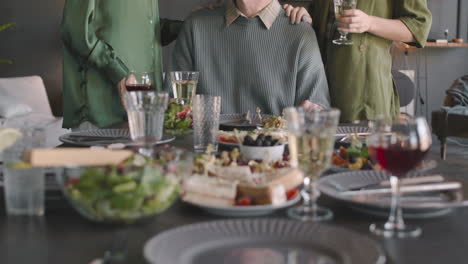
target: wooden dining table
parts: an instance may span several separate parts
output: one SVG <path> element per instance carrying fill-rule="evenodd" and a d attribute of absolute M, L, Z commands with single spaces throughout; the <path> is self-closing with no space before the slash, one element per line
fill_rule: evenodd
<path fill-rule="evenodd" d="M 12 217 L 5 214 L 2 190 L 0 195 L 1 199 L 0 220 L 0 263 L 5 264 L 86 264 L 97 258 L 102 257 L 124 229 L 128 239 L 125 249 L 126 255 L 124 261 L 115 263 L 146 263 L 143 254 L 143 247 L 146 241 L 163 231 L 184 225 L 205 221 L 221 220 L 226 218 L 211 215 L 197 208 L 178 201 L 169 209 L 149 222 L 127 226 L 106 225 L 88 221 L 75 212 L 65 200 L 56 194 L 46 193 L 55 197 L 47 200 L 45 217 Z M 404 264 L 440 264 L 468 264 L 468 208 L 457 208 L 447 215 L 431 218 L 414 220 L 408 219 L 407 222 L 421 226 L 423 230 L 422 236 L 414 239 L 385 239 L 374 236 L 368 231 L 369 224 L 375 221 L 385 221 L 385 219 L 356 212 L 337 201 L 324 196 L 320 198 L 319 203 L 332 209 L 335 215 L 333 219 L 322 224 L 344 227 L 374 239 L 386 251 L 387 263 Z M 438 146 L 434 145 L 428 158 L 437 160 L 438 165 L 433 171 L 452 179 L 464 182 L 468 187 L 468 149 L 456 145 L 450 146 L 448 159 L 442 162 L 438 157 Z M 190 138 L 177 138 L 171 145 L 179 147 L 191 148 Z M 265 218 L 288 218 L 283 210 Z"/>

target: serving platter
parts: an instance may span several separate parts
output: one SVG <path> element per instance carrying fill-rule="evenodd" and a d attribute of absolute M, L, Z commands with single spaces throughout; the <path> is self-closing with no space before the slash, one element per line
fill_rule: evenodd
<path fill-rule="evenodd" d="M 241 263 L 310 263 L 333 264 L 381 264 L 386 262 L 385 254 L 377 242 L 367 237 L 340 227 L 315 223 L 278 219 L 238 219 L 234 220 L 213 221 L 184 226 L 163 232 L 150 239 L 144 246 L 144 256 L 149 263 L 156 264 L 174 263 L 183 264 L 215 264 L 222 263 L 226 264 Z"/>
<path fill-rule="evenodd" d="M 271 115 L 261 115 L 262 119 L 259 118 L 257 114 L 251 114 L 251 122 L 246 121 L 246 114 L 236 113 L 232 114 L 221 114 L 220 117 L 220 129 L 228 131 L 230 131 L 234 129 L 245 130 L 252 130 L 257 129 L 257 128 L 262 126 L 262 123 L 263 119 L 271 117 Z"/>
<path fill-rule="evenodd" d="M 104 146 L 116 143 L 122 143 L 126 145 L 133 146 L 138 145 L 130 140 L 130 134 L 128 129 L 99 129 L 97 130 L 93 130 L 79 131 L 66 134 L 59 137 L 59 139 L 61 142 L 79 146 Z M 173 141 L 176 137 L 169 135 L 163 135 L 163 138 L 155 144 L 164 144 Z"/>
<path fill-rule="evenodd" d="M 190 204 L 203 210 L 211 214 L 220 216 L 231 217 L 247 217 L 260 216 L 267 215 L 279 210 L 287 208 L 296 204 L 301 200 L 300 194 L 297 194 L 295 197 L 289 200 L 282 204 L 278 205 L 262 205 L 242 206 L 220 207 L 198 204 L 186 201 L 183 202 Z"/>
<path fill-rule="evenodd" d="M 348 206 L 363 213 L 387 217 L 390 209 L 391 195 L 342 195 L 346 191 L 353 190 L 379 183 L 389 179 L 389 175 L 383 171 L 368 170 L 364 171 L 357 170 L 338 173 L 323 177 L 318 182 L 318 189 L 325 195 L 344 203 Z M 401 201 L 401 207 L 406 218 L 429 218 L 444 215 L 450 213 L 454 209 L 449 205 L 461 202 L 463 198 L 463 194 L 443 192 L 435 193 L 413 194 L 403 195 Z M 424 171 L 420 174 L 416 174 L 412 177 L 424 176 Z M 434 204 L 442 205 L 447 203 L 447 206 L 434 206 Z"/>

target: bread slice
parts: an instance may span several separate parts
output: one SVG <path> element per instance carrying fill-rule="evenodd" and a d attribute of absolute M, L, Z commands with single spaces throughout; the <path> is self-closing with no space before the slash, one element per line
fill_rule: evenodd
<path fill-rule="evenodd" d="M 182 198 L 184 201 L 207 206 L 234 206 L 237 192 L 237 181 L 229 181 L 218 178 L 199 175 L 193 175 L 183 181 L 182 186 L 183 193 Z"/>
<path fill-rule="evenodd" d="M 182 200 L 183 200 L 190 203 L 197 204 L 203 206 L 223 207 L 227 207 L 234 206 L 235 200 L 233 199 L 228 199 L 206 195 L 198 193 L 191 192 L 187 192 L 182 195 Z"/>
<path fill-rule="evenodd" d="M 264 183 L 258 184 L 244 184 L 242 183 L 237 186 L 237 191 L 238 197 L 246 196 L 251 198 L 255 204 L 263 205 L 266 204 L 278 204 L 283 201 L 287 191 L 291 190 L 297 187 L 302 184 L 303 180 L 303 175 L 301 171 L 297 169 L 291 168 L 285 168 L 272 173 L 268 173 L 264 175 Z M 282 188 L 276 187 L 278 186 L 282 186 Z M 280 189 L 284 195 L 282 196 Z"/>

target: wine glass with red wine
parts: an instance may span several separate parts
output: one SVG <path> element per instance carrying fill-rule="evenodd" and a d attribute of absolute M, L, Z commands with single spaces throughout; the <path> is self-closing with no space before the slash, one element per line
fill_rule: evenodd
<path fill-rule="evenodd" d="M 148 72 L 142 72 L 130 71 L 127 76 L 125 80 L 125 84 L 127 92 L 140 91 L 154 91 L 153 82 L 154 84 L 154 78 L 152 74 Z"/>
<path fill-rule="evenodd" d="M 409 172 L 417 167 L 423 160 L 430 148 L 432 141 L 431 132 L 425 118 L 419 117 L 418 118 L 406 117 L 402 118 L 380 118 L 373 123 L 372 133 L 368 140 L 369 152 L 373 160 L 378 163 L 385 170 L 391 174 L 390 179 L 392 195 L 390 215 L 386 223 L 379 223 L 370 225 L 370 231 L 375 234 L 386 237 L 417 237 L 422 233 L 419 227 L 405 224 L 403 220 L 402 210 L 400 204 L 399 179 L 403 177 Z"/>

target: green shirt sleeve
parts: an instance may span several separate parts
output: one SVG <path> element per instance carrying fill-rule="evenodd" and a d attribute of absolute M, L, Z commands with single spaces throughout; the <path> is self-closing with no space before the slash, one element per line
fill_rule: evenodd
<path fill-rule="evenodd" d="M 161 41 L 163 46 L 167 46 L 168 45 L 177 38 L 180 31 L 183 25 L 183 21 L 165 19 L 161 19 Z"/>
<path fill-rule="evenodd" d="M 416 46 L 421 48 L 425 46 L 427 39 L 432 23 L 432 15 L 427 6 L 427 0 L 395 0 L 395 18 L 400 19 L 408 28 L 413 35 L 416 42 Z"/>
<path fill-rule="evenodd" d="M 326 108 L 330 106 L 330 99 L 328 85 L 326 76 L 316 36 L 313 30 L 310 30 L 311 33 L 303 34 L 299 51 L 297 78 L 296 85 L 296 91 L 295 104 L 296 106 L 300 105 L 303 101 L 308 100 L 313 103 L 318 104 Z"/>
<path fill-rule="evenodd" d="M 61 28 L 62 32 L 62 37 L 64 44 L 75 56 L 79 56 L 85 62 L 95 67 L 108 77 L 112 83 L 117 84 L 120 80 L 124 78 L 128 71 L 126 66 L 114 51 L 113 47 L 102 40 L 97 36 L 96 32 L 100 27 L 94 19 L 95 5 L 96 0 L 67 0 L 65 6 L 63 19 Z"/>

